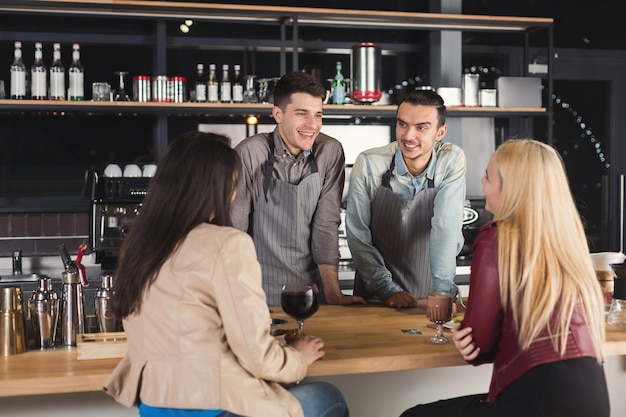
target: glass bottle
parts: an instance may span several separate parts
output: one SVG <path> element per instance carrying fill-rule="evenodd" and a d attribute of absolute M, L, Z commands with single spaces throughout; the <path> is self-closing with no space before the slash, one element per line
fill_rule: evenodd
<path fill-rule="evenodd" d="M 73 48 L 72 57 L 72 62 L 68 70 L 69 76 L 69 80 L 68 99 L 77 101 L 84 100 L 84 70 L 80 60 L 80 46 L 78 43 L 74 43 L 72 47 Z"/>
<path fill-rule="evenodd" d="M 34 100 L 43 100 L 47 99 L 47 75 L 46 68 L 43 62 L 42 55 L 42 43 L 38 41 L 35 45 L 35 59 L 31 68 L 31 98 Z"/>
<path fill-rule="evenodd" d="M 231 103 L 231 83 L 229 75 L 229 65 L 225 63 L 222 67 L 222 77 L 220 85 L 220 101 L 224 103 Z"/>
<path fill-rule="evenodd" d="M 332 85 L 333 97 L 333 104 L 344 104 L 346 95 L 346 84 L 344 78 L 342 74 L 342 63 L 337 61 L 336 66 L 336 74 L 333 81 Z"/>
<path fill-rule="evenodd" d="M 14 44 L 15 49 L 14 54 L 14 60 L 10 68 L 11 79 L 10 90 L 10 99 L 17 99 L 21 100 L 26 99 L 26 68 L 22 59 L 22 46 L 21 42 L 17 41 Z"/>
<path fill-rule="evenodd" d="M 219 87 L 216 75 L 216 68 L 215 64 L 209 64 L 209 75 L 207 84 L 208 86 L 208 102 L 219 102 Z"/>
<path fill-rule="evenodd" d="M 200 62 L 197 66 L 197 73 L 195 85 L 195 102 L 207 102 L 207 84 L 204 72 L 204 65 Z"/>
<path fill-rule="evenodd" d="M 53 43 L 53 59 L 49 71 L 50 75 L 49 76 L 50 83 L 49 88 L 49 100 L 65 100 L 65 69 L 61 60 L 61 52 L 60 43 Z"/>
<path fill-rule="evenodd" d="M 240 69 L 240 65 L 235 64 L 234 67 L 234 76 L 232 90 L 232 98 L 234 103 L 239 103 L 243 102 L 243 85 L 241 81 Z"/>

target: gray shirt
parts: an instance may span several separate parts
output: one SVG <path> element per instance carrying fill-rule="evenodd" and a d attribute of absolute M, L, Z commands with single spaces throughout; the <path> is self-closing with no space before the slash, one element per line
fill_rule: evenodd
<path fill-rule="evenodd" d="M 232 219 L 235 227 L 254 235 L 253 226 L 250 221 L 258 198 L 263 198 L 263 176 L 265 163 L 269 156 L 269 139 L 273 139 L 275 146 L 275 161 L 273 165 L 273 177 L 296 185 L 311 173 L 310 158 L 311 153 L 315 156 L 322 185 L 321 195 L 311 222 L 311 253 L 316 264 L 337 265 L 340 257 L 338 246 L 338 228 L 340 221 L 340 207 L 345 175 L 345 157 L 341 143 L 335 139 L 321 133 L 317 137 L 311 151 L 302 152 L 297 156 L 291 155 L 285 146 L 277 129 L 270 133 L 263 133 L 252 136 L 239 143 L 235 149 L 240 155 L 243 167 L 238 182 L 237 193 L 232 212 Z"/>

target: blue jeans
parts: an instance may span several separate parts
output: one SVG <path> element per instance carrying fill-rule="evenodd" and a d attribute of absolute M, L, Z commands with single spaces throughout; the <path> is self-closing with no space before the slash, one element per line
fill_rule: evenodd
<path fill-rule="evenodd" d="M 342 393 L 334 385 L 323 382 L 314 382 L 299 385 L 289 388 L 289 392 L 295 396 L 301 404 L 305 417 L 349 417 L 349 411 Z M 219 417 L 242 417 L 235 414 L 226 412 Z"/>

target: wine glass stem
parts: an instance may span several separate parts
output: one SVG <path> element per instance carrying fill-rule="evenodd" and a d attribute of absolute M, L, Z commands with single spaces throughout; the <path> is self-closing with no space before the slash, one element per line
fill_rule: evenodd
<path fill-rule="evenodd" d="M 443 326 L 442 324 L 438 324 L 437 327 L 437 333 L 436 337 L 438 338 L 442 338 L 443 336 Z"/>
<path fill-rule="evenodd" d="M 298 328 L 298 336 L 299 338 L 303 336 L 303 320 L 297 320 Z"/>

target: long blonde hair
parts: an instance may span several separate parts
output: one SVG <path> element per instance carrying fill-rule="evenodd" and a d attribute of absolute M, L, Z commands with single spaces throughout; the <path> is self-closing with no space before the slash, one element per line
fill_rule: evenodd
<path fill-rule="evenodd" d="M 564 353 L 570 324 L 575 304 L 580 302 L 591 336 L 598 360 L 602 362 L 605 335 L 604 306 L 600 289 L 591 261 L 583 227 L 570 190 L 562 159 L 552 147 L 538 141 L 527 139 L 505 141 L 494 153 L 501 182 L 500 202 L 493 219 L 498 222 L 498 248 L 501 295 L 504 309 L 511 308 L 521 348 L 526 350 L 544 328 L 548 328 L 555 350 Z"/>

